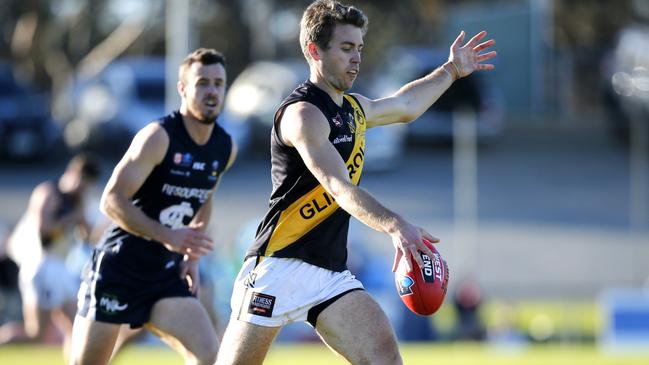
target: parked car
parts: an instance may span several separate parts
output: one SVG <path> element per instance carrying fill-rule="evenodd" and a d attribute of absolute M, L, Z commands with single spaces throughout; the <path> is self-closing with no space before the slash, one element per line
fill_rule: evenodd
<path fill-rule="evenodd" d="M 8 63 L 0 63 L 0 155 L 4 158 L 32 159 L 45 157 L 55 145 L 60 135 L 59 128 L 52 119 L 50 109 L 50 101 L 46 94 L 38 91 L 33 86 L 15 79 L 13 67 Z"/>
<path fill-rule="evenodd" d="M 74 147 L 121 152 L 127 147 L 132 136 L 149 122 L 164 115 L 165 79 L 164 58 L 125 58 L 113 62 L 94 78 L 76 82 L 73 86 L 72 95 L 75 118 L 67 124 L 65 132 L 66 143 Z"/>
<path fill-rule="evenodd" d="M 270 133 L 275 112 L 284 98 L 288 96 L 297 85 L 308 79 L 309 73 L 307 63 L 302 59 L 278 61 L 259 61 L 251 64 L 234 80 L 226 98 L 226 118 L 230 124 L 247 125 L 250 131 L 250 150 L 267 151 L 270 143 Z M 396 166 L 404 150 L 405 125 L 399 124 L 390 126 L 368 129 L 366 135 L 366 169 L 371 170 L 387 170 Z"/>
<path fill-rule="evenodd" d="M 500 93 L 483 82 L 482 77 L 478 72 L 458 80 L 421 116 L 415 122 L 408 124 L 408 138 L 419 142 L 440 141 L 451 140 L 453 136 L 453 114 L 454 110 L 467 107 L 476 112 L 478 138 L 483 142 L 500 134 L 503 128 L 504 112 L 504 102 Z M 384 64 L 378 67 L 372 84 L 369 88 L 371 97 L 385 97 L 393 94 L 403 85 L 428 74 L 447 60 L 449 51 L 415 47 L 396 47 L 387 53 Z"/>
<path fill-rule="evenodd" d="M 66 140 L 73 146 L 90 149 L 98 149 L 121 154 L 127 147 L 135 133 L 149 123 L 165 115 L 165 62 L 163 57 L 127 57 L 115 61 L 109 65 L 98 75 L 90 80 L 76 83 L 73 87 L 75 117 L 66 127 Z M 223 118 L 219 118 L 219 122 L 238 142 L 245 138 L 245 132 L 234 126 L 223 125 Z"/>

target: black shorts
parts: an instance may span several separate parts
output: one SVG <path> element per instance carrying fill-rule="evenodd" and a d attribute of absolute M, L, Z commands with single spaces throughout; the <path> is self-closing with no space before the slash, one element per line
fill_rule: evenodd
<path fill-rule="evenodd" d="M 161 299 L 172 297 L 187 297 L 192 296 L 187 281 L 180 278 L 178 268 L 165 269 L 150 273 L 127 270 L 120 263 L 105 259 L 103 252 L 95 250 L 90 263 L 82 276 L 82 281 L 78 295 L 77 315 L 97 321 L 118 324 L 130 324 L 130 328 L 137 328 L 148 322 L 154 304 Z"/>

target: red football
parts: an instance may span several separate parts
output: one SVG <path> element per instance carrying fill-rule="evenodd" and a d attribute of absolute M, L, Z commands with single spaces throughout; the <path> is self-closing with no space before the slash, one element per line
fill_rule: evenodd
<path fill-rule="evenodd" d="M 441 306 L 444 300 L 446 294 L 449 277 L 449 270 L 447 264 L 436 249 L 433 244 L 424 240 L 427 246 L 429 246 L 434 254 L 432 258 L 418 250 L 424 263 L 423 268 L 419 268 L 411 255 L 411 261 L 415 267 L 414 271 L 408 271 L 402 260 L 398 266 L 395 276 L 395 281 L 398 294 L 405 305 L 413 312 L 419 315 L 430 315 L 436 312 Z"/>

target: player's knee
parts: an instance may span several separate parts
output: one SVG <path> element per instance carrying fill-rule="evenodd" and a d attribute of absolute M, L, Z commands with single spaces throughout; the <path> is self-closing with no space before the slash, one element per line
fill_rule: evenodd
<path fill-rule="evenodd" d="M 361 362 L 359 363 L 368 364 L 402 365 L 402 361 L 396 341 L 394 337 L 390 335 L 384 335 L 376 343 L 376 347 L 364 353 Z"/>
<path fill-rule="evenodd" d="M 400 355 L 398 351 L 392 351 L 384 350 L 376 353 L 368 354 L 358 363 L 360 364 L 375 365 L 379 364 L 390 365 L 402 365 L 403 363 Z"/>

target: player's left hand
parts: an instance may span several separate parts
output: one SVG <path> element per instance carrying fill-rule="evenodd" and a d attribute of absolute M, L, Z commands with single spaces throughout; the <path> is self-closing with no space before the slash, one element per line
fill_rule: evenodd
<path fill-rule="evenodd" d="M 485 61 L 491 59 L 497 55 L 496 51 L 492 51 L 485 53 L 480 52 L 496 44 L 495 40 L 491 39 L 485 42 L 479 43 L 488 33 L 485 31 L 481 31 L 470 39 L 466 44 L 462 45 L 466 33 L 462 30 L 450 48 L 450 52 L 448 61 L 452 63 L 456 66 L 459 73 L 459 77 L 465 77 L 477 70 L 492 70 L 496 67 L 493 64 L 483 63 Z"/>
<path fill-rule="evenodd" d="M 199 263 L 199 259 L 190 258 L 186 255 L 180 266 L 180 275 L 181 279 L 187 279 L 188 283 L 190 287 L 190 292 L 195 295 L 198 295 L 199 285 L 200 287 Z"/>

